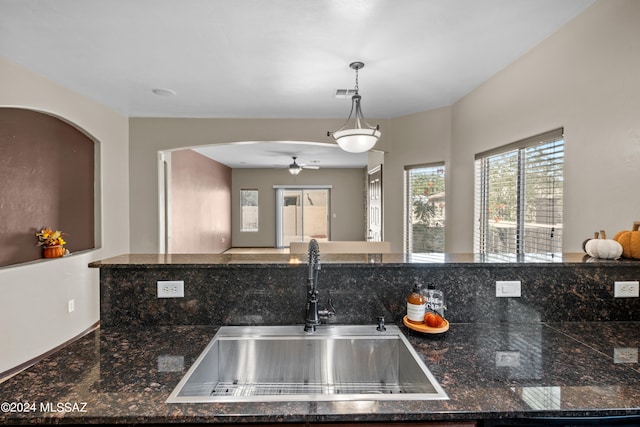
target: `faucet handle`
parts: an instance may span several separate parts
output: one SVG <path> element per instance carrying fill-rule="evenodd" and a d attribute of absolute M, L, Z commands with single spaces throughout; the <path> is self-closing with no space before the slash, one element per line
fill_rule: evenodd
<path fill-rule="evenodd" d="M 377 317 L 378 325 L 376 329 L 381 332 L 386 331 L 386 328 L 384 324 L 385 319 L 384 316 L 379 316 Z"/>

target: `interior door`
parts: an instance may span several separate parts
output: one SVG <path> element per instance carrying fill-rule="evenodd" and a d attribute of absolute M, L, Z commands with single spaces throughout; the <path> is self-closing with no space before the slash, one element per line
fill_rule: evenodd
<path fill-rule="evenodd" d="M 368 216 L 367 220 L 368 224 L 368 229 L 367 240 L 372 241 L 383 241 L 383 221 L 382 184 L 382 163 L 368 172 L 368 185 L 367 210 Z"/>

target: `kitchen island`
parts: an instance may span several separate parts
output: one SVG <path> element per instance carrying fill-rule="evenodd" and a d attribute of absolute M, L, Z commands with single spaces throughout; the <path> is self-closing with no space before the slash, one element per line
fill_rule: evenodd
<path fill-rule="evenodd" d="M 468 422 L 486 425 L 497 420 L 568 416 L 573 417 L 640 416 L 640 320 L 639 298 L 613 298 L 613 281 L 639 279 L 640 262 L 596 260 L 577 254 L 532 259 L 503 257 L 499 259 L 466 255 L 428 255 L 409 257 L 399 254 L 320 256 L 323 263 L 319 279 L 320 301 L 332 297 L 338 313 L 327 321 L 336 324 L 373 324 L 378 314 L 399 326 L 450 398 L 446 400 L 420 401 L 373 401 L 166 404 L 167 397 L 222 325 L 302 324 L 305 299 L 306 260 L 284 255 L 124 255 L 90 264 L 101 271 L 101 326 L 0 385 L 0 402 L 5 402 L 0 423 L 124 423 L 128 424 L 241 423 Z M 451 327 L 444 336 L 434 337 L 410 330 L 402 324 L 406 297 L 414 283 L 435 285 L 445 293 Z M 184 298 L 157 298 L 157 281 L 184 281 Z M 496 282 L 500 280 L 521 280 L 523 294 L 517 298 L 496 298 Z"/>

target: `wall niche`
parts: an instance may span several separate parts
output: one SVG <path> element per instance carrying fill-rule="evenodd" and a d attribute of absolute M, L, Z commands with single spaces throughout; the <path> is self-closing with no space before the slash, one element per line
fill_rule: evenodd
<path fill-rule="evenodd" d="M 67 242 L 66 247 L 71 253 L 95 247 L 95 152 L 96 142 L 76 127 L 58 118 L 45 113 L 19 108 L 0 108 L 0 192 L 0 267 L 27 262 L 44 258 L 42 248 L 37 246 L 36 232 L 45 226 L 62 231 Z"/>

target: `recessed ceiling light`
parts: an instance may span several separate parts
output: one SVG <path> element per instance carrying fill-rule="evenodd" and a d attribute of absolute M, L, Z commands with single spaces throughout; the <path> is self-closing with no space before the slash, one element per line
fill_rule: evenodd
<path fill-rule="evenodd" d="M 155 94 L 159 96 L 172 96 L 176 95 L 176 92 L 170 89 L 160 88 L 155 88 L 151 91 Z"/>

